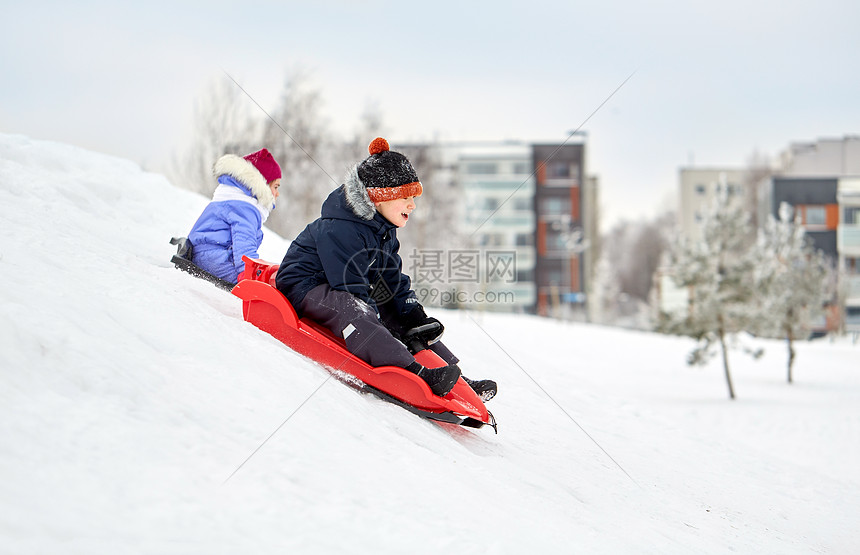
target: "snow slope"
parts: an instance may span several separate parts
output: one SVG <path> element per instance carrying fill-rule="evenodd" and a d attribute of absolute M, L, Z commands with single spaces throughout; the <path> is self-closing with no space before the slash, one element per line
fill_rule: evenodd
<path fill-rule="evenodd" d="M 860 519 L 860 348 L 847 341 L 802 343 L 793 386 L 785 383 L 784 346 L 769 342 L 763 361 L 732 356 L 738 401 L 729 402 L 719 363 L 693 370 L 683 363 L 689 340 L 519 316 L 433 311 L 447 326 L 446 343 L 461 356 L 468 375 L 498 379 L 501 394 L 488 405 L 499 421 L 499 434 L 435 424 L 344 386 L 319 367 L 243 321 L 239 299 L 171 267 L 170 235 L 185 235 L 207 201 L 125 161 L 59 144 L 0 134 L 0 271 L 4 277 L 0 300 L 0 552 L 5 553 L 465 553 L 860 553 L 856 524 Z M 288 243 L 267 231 L 261 255 L 278 262 Z"/>

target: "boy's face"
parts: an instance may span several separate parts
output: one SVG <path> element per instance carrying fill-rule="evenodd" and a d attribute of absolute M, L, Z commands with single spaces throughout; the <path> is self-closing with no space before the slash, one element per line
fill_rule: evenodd
<path fill-rule="evenodd" d="M 408 221 L 410 213 L 416 208 L 414 197 L 407 197 L 405 198 L 397 199 L 375 203 L 377 211 L 390 222 L 399 228 L 404 227 Z"/>

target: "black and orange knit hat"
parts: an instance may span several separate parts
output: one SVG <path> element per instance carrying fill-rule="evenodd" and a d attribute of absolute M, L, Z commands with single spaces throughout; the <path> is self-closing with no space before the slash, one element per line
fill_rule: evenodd
<path fill-rule="evenodd" d="M 415 196 L 420 196 L 424 190 L 412 165 L 404 155 L 390 150 L 389 144 L 385 138 L 376 138 L 369 145 L 369 157 L 359 164 L 357 168 L 358 177 L 364 184 L 370 199 L 373 203 Z"/>

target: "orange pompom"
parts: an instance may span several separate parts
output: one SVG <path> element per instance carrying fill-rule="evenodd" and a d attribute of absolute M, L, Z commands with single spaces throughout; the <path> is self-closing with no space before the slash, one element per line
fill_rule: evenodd
<path fill-rule="evenodd" d="M 389 144 L 385 138 L 378 137 L 371 142 L 368 148 L 370 155 L 378 154 L 379 153 L 390 150 Z"/>

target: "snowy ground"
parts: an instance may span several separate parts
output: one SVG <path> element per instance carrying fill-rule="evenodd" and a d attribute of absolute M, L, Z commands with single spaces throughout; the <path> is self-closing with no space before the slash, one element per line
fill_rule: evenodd
<path fill-rule="evenodd" d="M 0 134 L 0 270 L 4 278 L 0 308 L 0 553 L 526 553 L 860 553 L 860 345 L 826 341 L 800 344 L 794 385 L 785 384 L 784 345 L 766 342 L 767 355 L 755 363 L 736 352 L 732 358 L 738 401 L 729 401 L 719 363 L 700 370 L 684 366 L 689 340 L 592 326 L 564 324 L 531 317 L 433 311 L 447 325 L 446 342 L 460 356 L 469 376 L 493 376 L 500 384 L 500 395 L 488 405 L 499 421 L 499 434 L 434 424 L 344 386 L 325 371 L 243 321 L 239 300 L 170 266 L 170 235 L 185 235 L 207 201 L 127 162 L 63 145 Z M 262 257 L 278 262 L 288 243 L 267 231 Z"/>

